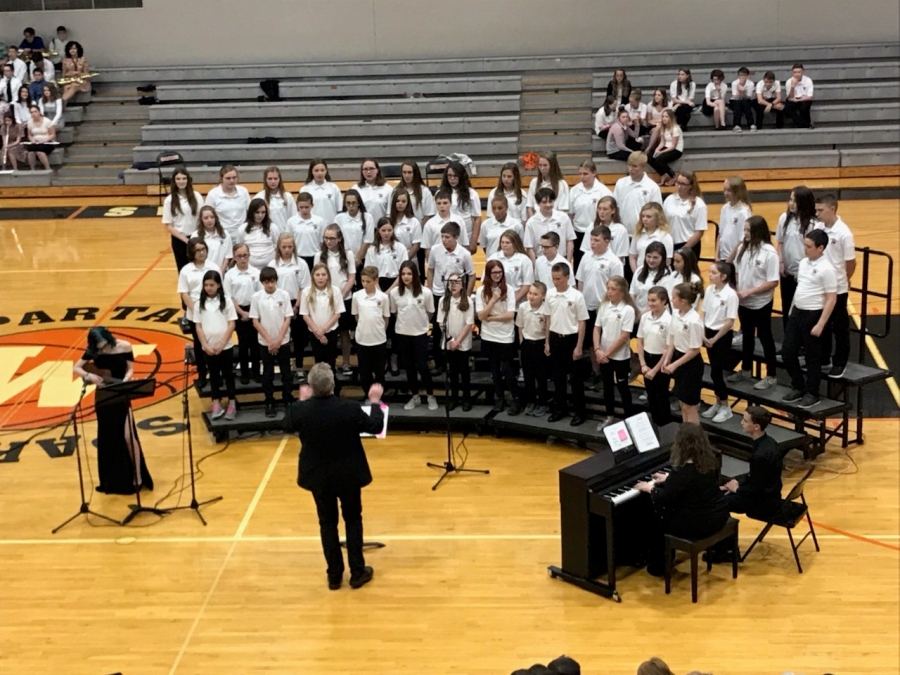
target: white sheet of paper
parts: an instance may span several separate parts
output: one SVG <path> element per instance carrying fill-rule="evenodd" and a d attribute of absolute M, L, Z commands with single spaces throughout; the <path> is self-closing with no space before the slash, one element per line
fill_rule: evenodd
<path fill-rule="evenodd" d="M 607 441 L 612 451 L 616 452 L 633 445 L 631 437 L 624 421 L 605 426 L 603 431 Z"/>
<path fill-rule="evenodd" d="M 653 427 L 649 415 L 645 412 L 626 418 L 625 422 L 630 432 L 636 446 L 639 452 L 645 452 L 659 448 L 660 444 Z"/>
<path fill-rule="evenodd" d="M 382 403 L 381 407 L 384 419 L 383 427 L 380 433 L 376 435 L 367 433 L 361 433 L 359 437 L 372 437 L 382 439 L 386 437 L 387 429 L 388 425 L 389 409 L 387 405 Z M 371 405 L 363 405 L 362 408 L 365 413 L 371 416 Z"/>

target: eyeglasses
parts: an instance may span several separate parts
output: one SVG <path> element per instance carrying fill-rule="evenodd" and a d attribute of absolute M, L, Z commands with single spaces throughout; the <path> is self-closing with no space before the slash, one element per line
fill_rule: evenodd
<path fill-rule="evenodd" d="M 502 276 L 504 272 L 502 269 L 496 269 L 491 272 L 491 276 Z"/>
<path fill-rule="evenodd" d="M 545 250 L 557 247 L 555 246 L 557 245 L 550 245 L 540 244 L 540 248 L 544 250 Z"/>
<path fill-rule="evenodd" d="M 325 236 L 324 235 L 323 240 L 328 241 L 337 241 L 338 239 L 338 237 L 332 236 Z"/>
<path fill-rule="evenodd" d="M 451 279 L 446 283 L 453 285 L 458 284 L 462 284 L 462 280 L 460 279 Z"/>

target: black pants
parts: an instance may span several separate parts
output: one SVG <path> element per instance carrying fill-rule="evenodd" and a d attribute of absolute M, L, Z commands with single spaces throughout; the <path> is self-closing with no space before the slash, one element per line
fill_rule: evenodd
<path fill-rule="evenodd" d="M 573 243 L 574 248 L 573 251 L 573 256 L 574 270 L 579 270 L 580 262 L 585 253 L 580 248 L 585 237 L 590 237 L 589 233 L 586 233 L 575 231 L 575 239 Z M 562 255 L 566 255 L 564 251 Z"/>
<path fill-rule="evenodd" d="M 833 365 L 842 366 L 846 365 L 849 359 L 850 349 L 850 320 L 847 308 L 848 293 L 838 293 L 836 297 L 836 302 L 822 337 L 822 362 L 827 363 L 830 359 Z M 834 339 L 834 350 L 832 358 L 832 335 Z"/>
<path fill-rule="evenodd" d="M 761 105 L 758 102 L 754 104 L 756 115 L 756 125 L 759 130 L 763 129 L 764 118 L 765 114 L 765 106 Z M 775 115 L 777 129 L 783 128 L 784 124 L 784 109 L 780 110 L 773 108 L 771 112 Z"/>
<path fill-rule="evenodd" d="M 176 265 L 177 270 L 180 272 L 182 268 L 186 266 L 190 261 L 187 252 L 187 243 L 171 235 L 171 247 Z"/>
<path fill-rule="evenodd" d="M 345 526 L 349 568 L 352 576 L 362 574 L 365 566 L 363 550 L 363 534 L 361 492 L 360 487 L 347 487 L 338 490 L 324 489 L 313 492 L 320 528 L 320 536 L 327 565 L 327 574 L 329 579 L 339 579 L 344 573 L 344 563 L 340 545 L 338 507 L 339 502 Z"/>
<path fill-rule="evenodd" d="M 682 156 L 682 152 L 677 150 L 671 150 L 648 158 L 648 162 L 653 169 L 661 176 L 674 176 L 674 172 L 670 166 L 671 163 L 677 160 Z"/>
<path fill-rule="evenodd" d="M 235 385 L 233 355 L 233 348 L 228 348 L 216 355 L 207 355 L 207 359 L 211 386 L 211 396 L 213 400 L 217 400 L 221 398 L 221 390 L 223 378 L 228 400 L 234 400 L 235 396 Z"/>
<path fill-rule="evenodd" d="M 298 370 L 302 370 L 305 351 L 309 340 L 309 329 L 303 317 L 298 315 L 293 315 L 289 328 L 292 346 L 292 350 L 295 361 L 295 365 Z M 296 301 L 292 301 L 292 306 L 296 305 Z"/>
<path fill-rule="evenodd" d="M 615 389 L 618 389 L 622 402 L 625 417 L 629 417 L 633 412 L 632 397 L 629 385 L 629 379 L 631 364 L 630 359 L 616 360 L 611 359 L 606 363 L 600 363 L 600 374 L 602 379 L 604 392 L 604 400 L 607 416 L 613 416 L 615 405 Z"/>
<path fill-rule="evenodd" d="M 428 338 L 426 334 L 412 336 L 397 334 L 396 339 L 403 366 L 406 372 L 410 390 L 413 395 L 417 395 L 420 387 L 419 376 L 422 380 L 422 385 L 428 395 L 433 395 L 433 384 L 427 362 L 428 356 Z"/>
<path fill-rule="evenodd" d="M 521 359 L 524 381 L 524 393 L 523 400 L 526 404 L 547 405 L 547 396 L 548 359 L 544 351 L 545 340 L 529 340 L 522 340 L 521 349 Z"/>
<path fill-rule="evenodd" d="M 263 368 L 262 377 L 262 384 L 266 403 L 274 403 L 274 367 L 277 361 L 280 371 L 282 395 L 282 399 L 285 403 L 292 401 L 292 379 L 290 367 L 290 347 L 287 343 L 282 345 L 274 355 L 270 353 L 267 347 L 260 345 L 260 351 Z"/>
<path fill-rule="evenodd" d="M 578 333 L 563 335 L 551 332 L 549 340 L 550 344 L 550 363 L 555 391 L 555 411 L 559 413 L 568 413 L 567 383 L 571 385 L 571 401 L 574 415 L 585 416 L 584 370 L 581 360 L 573 360 L 573 353 L 578 344 Z"/>
<path fill-rule="evenodd" d="M 197 331 L 196 323 L 191 321 L 191 333 L 193 344 L 198 379 L 203 382 L 207 381 L 208 375 L 207 356 L 202 348 Z"/>
<path fill-rule="evenodd" d="M 513 361 L 515 350 L 515 344 L 504 345 L 497 343 L 493 343 L 482 338 L 482 354 L 488 358 L 490 364 L 492 381 L 497 399 L 503 401 L 506 391 L 509 391 L 513 399 L 518 400 L 520 396 L 516 373 L 513 368 Z"/>
<path fill-rule="evenodd" d="M 368 394 L 369 389 L 373 383 L 384 385 L 385 379 L 385 370 L 387 350 L 387 342 L 381 344 L 371 346 L 357 345 L 358 373 L 360 382 L 364 395 Z"/>
<path fill-rule="evenodd" d="M 669 393 L 670 376 L 661 370 L 651 379 L 644 378 L 644 383 L 651 415 L 653 422 L 659 426 L 663 426 L 671 421 Z M 650 353 L 644 352 L 645 363 L 652 369 L 659 363 L 663 355 Z"/>
<path fill-rule="evenodd" d="M 684 130 L 686 130 L 688 126 L 693 110 L 693 106 L 688 104 L 678 104 L 674 111 L 677 124 Z"/>
<path fill-rule="evenodd" d="M 821 369 L 823 345 L 823 339 L 812 335 L 811 331 L 821 317 L 822 310 L 805 310 L 794 308 L 788 320 L 783 349 L 783 358 L 786 369 L 790 375 L 792 388 L 818 397 L 821 378 Z M 801 345 L 805 352 L 806 358 L 806 373 L 805 378 L 799 362 L 799 353 Z"/>
<path fill-rule="evenodd" d="M 436 368 L 442 368 L 445 366 L 444 359 L 444 355 L 442 347 L 442 339 L 443 333 L 439 322 L 437 318 L 438 312 L 443 296 L 434 295 L 434 303 L 435 311 L 431 318 L 432 331 L 431 332 L 431 348 L 432 356 Z"/>
<path fill-rule="evenodd" d="M 725 375 L 730 360 L 733 335 L 733 331 L 729 331 L 711 346 L 707 350 L 714 391 L 717 401 L 727 401 L 728 396 Z M 706 327 L 705 332 L 706 339 L 712 339 L 719 331 Z"/>
<path fill-rule="evenodd" d="M 811 109 L 812 101 L 803 101 L 799 102 L 787 101 L 785 104 L 784 112 L 790 117 L 797 128 L 809 128 L 811 125 Z"/>
<path fill-rule="evenodd" d="M 740 126 L 745 117 L 748 126 L 753 124 L 753 101 L 750 99 L 732 99 L 729 104 L 733 114 L 733 125 Z"/>
<path fill-rule="evenodd" d="M 742 371 L 752 371 L 754 350 L 755 350 L 755 336 L 758 336 L 763 348 L 768 377 L 776 377 L 776 352 L 771 322 L 773 303 L 769 303 L 760 309 L 752 309 L 739 305 L 738 314 L 743 338 L 742 347 Z"/>
<path fill-rule="evenodd" d="M 471 398 L 470 373 L 469 361 L 470 351 L 464 351 L 456 350 L 454 351 L 447 351 L 446 355 L 448 368 L 447 372 L 449 384 L 449 398 L 453 401 L 457 400 L 461 390 L 462 402 L 469 402 Z"/>
<path fill-rule="evenodd" d="M 258 334 L 253 325 L 252 319 L 243 320 L 239 318 L 235 323 L 235 328 L 238 338 L 238 362 L 242 377 L 258 377 L 259 373 L 260 353 L 260 346 L 258 342 Z M 240 308 L 249 313 L 249 305 Z"/>
<path fill-rule="evenodd" d="M 314 265 L 315 256 L 297 256 L 299 257 L 306 263 L 311 273 L 312 268 Z"/>
<path fill-rule="evenodd" d="M 788 321 L 788 316 L 790 309 L 797 287 L 797 278 L 793 275 L 789 274 L 785 276 L 781 276 L 779 285 L 780 291 L 782 310 L 782 319 L 785 332 L 787 331 Z"/>
<path fill-rule="evenodd" d="M 340 330 L 334 329 L 324 334 L 325 342 L 323 343 L 317 338 L 311 337 L 311 347 L 315 363 L 325 363 L 329 365 L 334 372 L 337 354 L 337 341 Z"/>

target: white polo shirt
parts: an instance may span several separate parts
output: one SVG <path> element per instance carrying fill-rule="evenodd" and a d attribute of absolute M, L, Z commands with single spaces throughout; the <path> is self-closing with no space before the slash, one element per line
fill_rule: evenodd
<path fill-rule="evenodd" d="M 569 194 L 569 212 L 572 217 L 573 226 L 576 232 L 589 233 L 593 227 L 596 216 L 597 204 L 603 197 L 612 196 L 612 192 L 601 182 L 595 179 L 594 184 L 589 188 L 585 188 L 581 182 L 572 187 Z"/>
<path fill-rule="evenodd" d="M 674 346 L 675 350 L 684 354 L 690 349 L 700 349 L 703 345 L 703 340 L 705 332 L 702 320 L 698 312 L 692 308 L 683 315 L 679 311 L 675 311 L 672 316 L 669 332 L 669 344 Z"/>
<path fill-rule="evenodd" d="M 563 292 L 559 292 L 552 285 L 548 290 L 543 307 L 545 316 L 549 318 L 549 331 L 562 335 L 572 335 L 578 332 L 579 322 L 586 321 L 589 317 L 582 293 L 572 287 Z"/>
<path fill-rule="evenodd" d="M 335 217 L 334 223 L 340 227 L 344 240 L 345 247 L 351 251 L 354 258 L 358 253 L 364 242 L 370 242 L 375 232 L 375 221 L 373 215 L 367 212 L 364 219 L 360 210 L 355 217 L 351 217 L 347 212 L 338 213 Z"/>
<path fill-rule="evenodd" d="M 638 339 L 642 339 L 644 352 L 655 355 L 662 355 L 665 351 L 669 341 L 669 332 L 671 325 L 672 314 L 666 309 L 658 317 L 654 317 L 649 311 L 642 314 L 637 334 Z"/>
<path fill-rule="evenodd" d="M 385 343 L 387 339 L 385 320 L 390 317 L 390 300 L 386 294 L 378 289 L 370 296 L 364 288 L 352 294 L 351 309 L 352 314 L 357 317 L 357 324 L 354 334 L 354 338 L 357 344 L 363 346 L 377 346 Z"/>
<path fill-rule="evenodd" d="M 267 235 L 261 227 L 253 225 L 248 233 L 245 228 L 241 228 L 235 236 L 235 241 L 246 245 L 249 249 L 250 263 L 260 269 L 266 265 L 274 258 L 277 248 L 277 239 L 280 232 L 273 224 Z"/>
<path fill-rule="evenodd" d="M 777 95 L 781 93 L 781 84 L 777 79 L 773 81 L 772 86 L 767 86 L 764 80 L 758 81 L 756 85 L 756 94 L 760 96 L 765 100 L 769 101 L 773 101 Z"/>
<path fill-rule="evenodd" d="M 429 188 L 423 185 L 421 188 L 421 201 L 417 200 L 414 193 L 408 188 L 407 189 L 410 198 L 410 202 L 413 212 L 415 218 L 421 223 L 426 217 L 430 217 L 436 215 L 436 209 L 433 196 Z"/>
<path fill-rule="evenodd" d="M 373 186 L 365 183 L 361 186 L 356 184 L 352 188 L 358 191 L 362 199 L 367 213 L 372 219 L 374 223 L 389 213 L 390 197 L 394 187 L 390 182 L 380 186 Z"/>
<path fill-rule="evenodd" d="M 716 331 L 720 330 L 728 319 L 735 320 L 737 316 L 739 301 L 735 290 L 726 283 L 720 291 L 711 285 L 706 288 L 703 301 L 703 307 L 704 327 Z"/>
<path fill-rule="evenodd" d="M 325 181 L 321 186 L 313 182 L 305 184 L 300 190 L 301 193 L 305 192 L 313 196 L 313 200 L 312 213 L 322 219 L 326 225 L 334 223 L 336 215 L 342 210 L 342 197 L 341 192 L 337 185 L 329 181 Z"/>
<path fill-rule="evenodd" d="M 544 256 L 538 257 L 534 264 L 534 276 L 535 280 L 543 282 L 549 289 L 553 287 L 552 276 L 552 267 L 558 263 L 562 263 L 568 266 L 570 272 L 568 278 L 568 285 L 574 288 L 576 284 L 575 273 L 569 261 L 558 252 L 556 256 L 553 260 L 549 260 Z"/>
<path fill-rule="evenodd" d="M 459 196 L 455 189 L 451 195 L 451 214 L 458 216 L 463 222 L 466 234 L 467 241 L 471 241 L 473 234 L 473 220 L 482 216 L 481 202 L 477 192 L 474 188 L 469 188 L 469 194 L 470 202 L 467 207 L 462 207 L 459 203 Z"/>
<path fill-rule="evenodd" d="M 636 264 L 638 267 L 643 266 L 646 250 L 650 243 L 657 241 L 664 245 L 666 252 L 666 262 L 674 257 L 674 241 L 672 236 L 658 228 L 651 233 L 644 231 L 637 237 L 632 238 L 629 253 L 636 256 Z"/>
<path fill-rule="evenodd" d="M 309 269 L 306 263 L 295 256 L 293 259 L 287 262 L 280 259 L 273 259 L 267 266 L 274 268 L 278 274 L 277 287 L 285 290 L 288 294 L 292 301 L 296 300 L 300 291 L 309 287 L 312 284 Z"/>
<path fill-rule="evenodd" d="M 524 235 L 524 229 L 521 222 L 507 214 L 506 220 L 502 223 L 493 217 L 489 218 L 482 223 L 481 227 L 479 243 L 483 248 L 485 256 L 489 258 L 490 256 L 499 251 L 499 240 L 503 233 L 508 230 L 514 230 L 522 239 Z"/>
<path fill-rule="evenodd" d="M 648 293 L 651 288 L 655 286 L 664 286 L 667 273 L 664 265 L 659 269 L 663 269 L 663 275 L 656 281 L 657 270 L 649 270 L 644 282 L 639 280 L 644 266 L 639 266 L 635 272 L 630 285 L 630 293 L 639 311 L 643 312 L 648 308 L 647 299 Z"/>
<path fill-rule="evenodd" d="M 366 252 L 365 261 L 366 266 L 373 266 L 379 269 L 379 277 L 388 278 L 396 278 L 399 274 L 399 269 L 401 264 L 408 259 L 408 255 L 407 248 L 397 240 L 391 247 L 386 247 L 379 244 L 374 244 L 370 245 Z"/>
<path fill-rule="evenodd" d="M 705 91 L 705 98 L 714 102 L 718 100 L 725 100 L 728 89 L 727 85 L 722 81 L 717 87 L 713 82 L 709 82 L 706 86 Z"/>
<path fill-rule="evenodd" d="M 274 337 L 281 331 L 285 319 L 294 316 L 290 298 L 286 291 L 276 288 L 272 294 L 268 294 L 265 289 L 256 292 L 251 299 L 250 315 L 251 319 L 257 319 L 267 334 Z M 280 345 L 286 345 L 290 340 L 290 331 L 286 330 Z M 263 346 L 267 344 L 262 335 L 258 333 L 258 343 Z"/>
<path fill-rule="evenodd" d="M 678 94 L 678 87 L 679 83 L 677 79 L 670 84 L 670 100 L 675 103 L 685 100 L 692 104 L 695 102 L 696 86 L 696 82 L 692 81 L 686 88 L 682 87 L 682 93 Z"/>
<path fill-rule="evenodd" d="M 397 314 L 395 329 L 397 334 L 409 336 L 417 336 L 427 334 L 430 327 L 430 319 L 434 311 L 434 304 L 433 295 L 430 288 L 422 286 L 421 293 L 416 297 L 409 288 L 404 289 L 404 293 L 400 295 L 400 287 L 391 288 L 389 295 L 391 303 L 391 310 Z"/>
<path fill-rule="evenodd" d="M 535 195 L 537 190 L 544 187 L 548 187 L 553 189 L 557 196 L 554 206 L 554 210 L 568 212 L 570 206 L 569 195 L 569 187 L 565 180 L 561 180 L 554 186 L 548 181 L 539 181 L 538 177 L 534 177 L 530 183 L 527 196 L 528 200 L 527 206 L 537 212 L 539 207 L 535 200 Z"/>
<path fill-rule="evenodd" d="M 202 267 L 197 267 L 195 263 L 189 263 L 179 271 L 177 290 L 179 294 L 186 293 L 196 303 L 199 298 L 202 291 L 203 283 L 203 278 L 207 271 L 215 271 L 220 272 L 220 267 L 217 266 L 207 258 Z M 193 315 L 190 309 L 186 309 L 185 318 L 189 320 L 193 320 Z"/>
<path fill-rule="evenodd" d="M 514 296 L 524 286 L 530 286 L 534 281 L 534 264 L 526 254 L 515 252 L 512 256 L 507 258 L 502 251 L 499 251 L 489 257 L 488 260 L 498 260 L 503 265 L 507 287 Z"/>
<path fill-rule="evenodd" d="M 628 174 L 617 181 L 614 190 L 614 196 L 618 206 L 622 224 L 624 225 L 629 235 L 633 235 L 637 223 L 640 219 L 640 209 L 649 202 L 655 202 L 661 205 L 663 201 L 659 187 L 645 172 L 642 180 L 635 182 Z"/>
<path fill-rule="evenodd" d="M 166 197 L 163 206 L 162 224 L 172 224 L 175 229 L 183 235 L 187 236 L 196 231 L 198 227 L 198 220 L 199 210 L 204 204 L 202 196 L 197 192 L 194 193 L 197 206 L 197 211 L 192 213 L 189 200 L 184 196 L 179 195 L 178 199 L 180 207 L 180 213 L 173 215 L 172 210 L 173 195 L 171 194 Z"/>
<path fill-rule="evenodd" d="M 620 223 L 614 222 L 609 224 L 608 229 L 610 230 L 611 238 L 609 245 L 609 250 L 619 258 L 624 259 L 629 256 L 631 239 L 625 226 Z M 590 238 L 589 234 L 583 238 L 580 249 L 584 253 L 590 253 Z"/>
<path fill-rule="evenodd" d="M 633 122 L 639 119 L 646 120 L 647 116 L 647 104 L 642 102 L 638 104 L 638 108 L 634 108 L 630 101 L 625 106 L 626 111 L 629 113 L 630 120 Z"/>
<path fill-rule="evenodd" d="M 481 322 L 481 338 L 495 343 L 509 344 L 515 340 L 515 316 L 508 321 L 503 322 L 497 321 Z M 489 316 L 496 316 L 511 312 L 515 312 L 516 306 L 514 294 L 507 288 L 507 296 L 505 300 L 498 300 L 494 305 Z M 475 306 L 476 312 L 481 312 L 487 305 L 484 299 L 483 287 L 478 287 L 475 296 Z"/>
<path fill-rule="evenodd" d="M 707 206 L 703 199 L 699 197 L 695 198 L 692 209 L 691 199 L 683 200 L 675 193 L 667 197 L 663 204 L 663 209 L 669 224 L 669 231 L 675 244 L 683 244 L 697 231 L 701 232 L 707 230 Z"/>
<path fill-rule="evenodd" d="M 823 254 L 815 261 L 810 261 L 807 257 L 800 261 L 797 278 L 797 287 L 794 297 L 793 304 L 797 309 L 806 310 L 823 310 L 826 293 L 837 293 L 837 277 L 835 269 Z"/>
<path fill-rule="evenodd" d="M 659 285 L 663 286 L 667 292 L 671 301 L 673 289 L 681 283 L 685 283 L 683 275 L 673 269 L 662 279 Z M 698 287 L 702 287 L 702 279 L 696 274 L 692 274 L 689 283 Z M 699 310 L 702 295 L 698 295 L 693 304 L 693 308 Z"/>
<path fill-rule="evenodd" d="M 415 217 L 410 218 L 406 216 L 402 216 L 400 220 L 394 225 L 394 233 L 398 241 L 402 243 L 408 251 L 416 244 L 420 244 L 422 240 L 422 228 L 419 219 Z"/>
<path fill-rule="evenodd" d="M 733 206 L 726 202 L 721 208 L 719 222 L 717 250 L 717 260 L 726 260 L 737 245 L 742 241 L 744 224 L 753 215 L 749 205 L 738 203 Z"/>
<path fill-rule="evenodd" d="M 507 199 L 508 205 L 508 215 L 522 223 L 526 222 L 528 217 L 527 213 L 528 201 L 528 195 L 526 191 L 520 189 L 521 202 L 517 204 L 517 196 L 514 191 L 508 192 L 504 190 L 503 193 Z M 492 201 L 498 190 L 497 188 L 493 188 L 488 195 L 487 202 L 489 210 Z"/>
<path fill-rule="evenodd" d="M 518 306 L 516 318 L 516 326 L 522 329 L 522 338 L 528 340 L 543 340 L 547 337 L 548 324 L 547 317 L 544 310 L 546 303 L 542 301 L 540 305 L 536 308 L 531 306 L 530 302 L 526 301 Z"/>
<path fill-rule="evenodd" d="M 434 270 L 431 289 L 434 295 L 438 297 L 443 296 L 445 291 L 444 280 L 452 273 L 466 274 L 471 278 L 475 271 L 472 257 L 468 250 L 458 243 L 452 252 L 442 244 L 433 247 L 430 251 L 427 265 L 429 269 Z"/>
<path fill-rule="evenodd" d="M 786 226 L 787 212 L 784 212 L 779 218 L 776 230 L 776 240 L 781 246 L 781 256 L 788 274 L 796 276 L 800 262 L 805 259 L 804 238 L 800 233 L 800 224 L 799 219 L 795 214 Z M 809 229 L 815 229 L 819 222 L 812 218 Z"/>
<path fill-rule="evenodd" d="M 295 200 L 289 191 L 285 190 L 284 197 L 280 194 L 273 194 L 267 202 L 270 221 L 282 231 L 286 231 L 286 227 L 288 222 L 291 217 L 296 216 L 298 212 Z M 256 194 L 254 198 L 266 199 L 265 189 Z"/>
<path fill-rule="evenodd" d="M 429 219 L 423 227 L 421 243 L 421 248 L 428 250 L 442 243 L 441 228 L 448 223 L 453 222 L 460 226 L 460 235 L 458 241 L 461 246 L 466 247 L 470 244 L 467 230 L 463 219 L 458 216 L 451 213 L 449 217 L 445 219 L 437 215 Z"/>
<path fill-rule="evenodd" d="M 222 227 L 233 237 L 239 228 L 245 224 L 250 201 L 249 193 L 246 188 L 240 185 L 235 186 L 235 193 L 231 195 L 225 194 L 221 185 L 217 185 L 207 194 L 205 205 L 213 207 L 218 215 Z"/>
<path fill-rule="evenodd" d="M 301 296 L 300 308 L 299 312 L 301 316 L 308 316 L 318 326 L 324 326 L 335 312 L 339 314 L 345 312 L 345 305 L 341 295 L 340 287 L 331 286 L 331 293 L 333 300 L 334 308 L 332 309 L 328 291 L 316 289 L 312 291 L 313 297 L 310 301 L 310 292 L 305 289 Z M 337 329 L 339 323 L 335 322 L 327 332 L 331 332 Z"/>
<path fill-rule="evenodd" d="M 308 221 L 298 214 L 288 219 L 286 224 L 287 230 L 294 236 L 297 254 L 304 257 L 311 257 L 321 250 L 322 239 L 326 225 L 325 221 L 313 213 Z"/>
<path fill-rule="evenodd" d="M 230 296 L 239 306 L 244 307 L 249 306 L 253 295 L 263 288 L 259 280 L 259 269 L 248 265 L 247 270 L 242 271 L 236 266 L 230 268 L 226 273 L 223 280 L 223 285 L 226 295 Z"/>
<path fill-rule="evenodd" d="M 739 249 L 734 262 L 736 267 L 737 279 L 737 287 L 739 291 L 753 289 L 766 282 L 778 282 L 780 278 L 778 255 L 774 247 L 770 244 L 763 243 L 756 251 L 748 249 L 742 253 Z M 772 302 L 774 295 L 774 288 L 770 291 L 749 296 L 740 301 L 741 306 L 754 310 L 759 309 Z"/>
<path fill-rule="evenodd" d="M 790 99 L 796 96 L 806 96 L 813 97 L 814 89 L 813 81 L 807 76 L 804 74 L 799 82 L 795 81 L 792 77 L 787 80 L 785 84 L 787 98 Z"/>
<path fill-rule="evenodd" d="M 849 293 L 849 281 L 846 270 L 846 263 L 855 259 L 855 246 L 854 237 L 848 226 L 839 217 L 830 228 L 818 221 L 814 229 L 822 229 L 828 236 L 828 244 L 824 251 L 824 257 L 831 263 L 835 270 L 837 281 L 837 294 Z"/>
<path fill-rule="evenodd" d="M 355 263 L 352 251 L 348 249 L 342 252 L 328 250 L 325 262 L 329 270 L 333 284 L 341 288 L 347 283 L 350 274 L 355 274 Z M 341 255 L 347 258 L 348 265 L 347 272 L 344 272 L 341 267 Z M 321 251 L 316 253 L 313 260 L 314 266 L 322 262 Z M 347 300 L 351 298 L 352 290 L 345 295 L 344 299 Z"/>
<path fill-rule="evenodd" d="M 467 310 L 464 312 L 459 309 L 460 298 L 449 297 L 442 300 L 438 308 L 437 318 L 438 324 L 444 327 L 445 331 L 442 338 L 442 344 L 445 349 L 450 338 L 455 338 L 468 326 L 474 325 L 474 318 L 475 312 L 474 299 L 470 297 Z M 458 351 L 470 351 L 472 346 L 472 333 L 471 329 L 460 343 Z M 449 298 L 449 310 L 445 315 L 444 308 L 444 303 Z"/>
<path fill-rule="evenodd" d="M 221 270 L 225 260 L 233 258 L 233 239 L 229 233 L 225 232 L 224 237 L 220 237 L 215 231 L 211 232 L 206 232 L 202 238 L 207 247 L 207 262 L 215 265 L 217 269 Z M 191 233 L 189 238 L 200 238 L 200 231 L 198 230 Z"/>
<path fill-rule="evenodd" d="M 572 222 L 567 213 L 553 209 L 549 217 L 545 217 L 538 210 L 525 224 L 524 247 L 533 249 L 537 257 L 543 256 L 543 252 L 540 246 L 540 240 L 543 235 L 552 231 L 557 233 L 560 241 L 559 247 L 562 251 L 566 249 L 565 242 L 574 241 L 576 237 Z"/>
<path fill-rule="evenodd" d="M 740 91 L 740 79 L 738 78 L 733 81 L 731 85 L 731 93 L 732 99 L 745 99 L 756 100 L 756 89 L 754 83 L 749 78 L 745 80 L 743 91 Z"/>
<path fill-rule="evenodd" d="M 201 307 L 199 301 L 196 307 L 196 322 L 201 326 L 209 344 L 217 343 L 226 333 L 229 321 L 237 321 L 237 315 L 236 310 L 230 298 L 226 297 L 225 308 L 220 310 L 219 298 L 206 298 L 205 307 Z M 222 349 L 229 349 L 235 345 L 230 337 Z"/>
<path fill-rule="evenodd" d="M 607 293 L 606 284 L 612 276 L 623 276 L 624 270 L 622 261 L 609 250 L 599 255 L 591 253 L 582 257 L 575 277 L 577 281 L 582 283 L 582 291 L 586 305 L 590 311 L 596 310 L 606 298 Z"/>
<path fill-rule="evenodd" d="M 617 120 L 617 106 L 607 115 L 604 110 L 603 106 L 601 106 L 595 115 L 594 122 L 594 132 L 599 135 L 601 127 L 611 125 Z"/>
<path fill-rule="evenodd" d="M 635 317 L 635 309 L 624 301 L 614 305 L 609 301 L 604 301 L 599 308 L 596 320 L 594 325 L 600 328 L 600 349 L 608 353 L 609 349 L 620 336 L 623 331 L 631 333 L 634 327 Z M 630 341 L 629 337 L 617 351 L 609 355 L 610 360 L 621 361 L 631 358 Z"/>

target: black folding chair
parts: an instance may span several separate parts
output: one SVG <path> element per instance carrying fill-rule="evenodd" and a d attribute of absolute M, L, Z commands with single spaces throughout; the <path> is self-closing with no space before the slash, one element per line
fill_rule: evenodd
<path fill-rule="evenodd" d="M 820 550 L 804 495 L 805 484 L 816 468 L 812 467 L 794 486 L 782 504 L 781 508 L 768 520 L 753 518 L 767 524 L 742 556 L 741 561 L 745 561 L 757 543 L 761 542 L 773 526 L 784 527 L 787 532 L 799 573 L 803 572 L 798 553 L 798 549 L 807 538 L 811 536 L 817 552 Z M 809 530 L 796 544 L 791 531 L 805 518 L 808 524 Z"/>
<path fill-rule="evenodd" d="M 163 169 L 170 167 L 184 166 L 184 160 L 181 154 L 175 151 L 164 151 L 157 156 L 156 161 L 158 171 L 159 185 L 158 192 L 159 200 L 159 204 L 162 205 L 164 197 L 168 195 L 168 187 L 171 183 L 171 177 L 163 174 Z"/>

